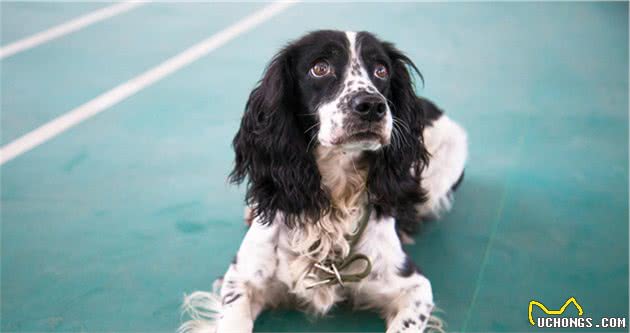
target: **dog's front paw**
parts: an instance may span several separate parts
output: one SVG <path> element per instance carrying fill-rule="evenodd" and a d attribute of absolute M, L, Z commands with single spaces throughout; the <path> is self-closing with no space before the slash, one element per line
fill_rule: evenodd
<path fill-rule="evenodd" d="M 387 333 L 401 333 L 405 332 L 410 333 L 421 333 L 426 331 L 429 326 L 429 322 L 431 318 L 431 312 L 433 308 L 433 303 L 424 303 L 420 301 L 416 301 L 416 302 L 400 311 L 393 319 L 388 326 Z"/>
<path fill-rule="evenodd" d="M 248 333 L 253 332 L 253 320 L 245 318 L 242 317 L 238 318 L 235 316 L 223 316 L 218 319 L 217 325 L 217 333 Z"/>
<path fill-rule="evenodd" d="M 226 294 L 223 297 L 221 313 L 217 321 L 217 333 L 249 333 L 253 331 L 253 320 L 251 314 L 251 304 L 248 300 L 247 295 L 237 290 L 225 289 Z"/>

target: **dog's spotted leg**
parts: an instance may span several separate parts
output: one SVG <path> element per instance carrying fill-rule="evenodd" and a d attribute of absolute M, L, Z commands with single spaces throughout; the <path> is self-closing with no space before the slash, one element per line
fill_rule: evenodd
<path fill-rule="evenodd" d="M 239 250 L 225 276 L 221 292 L 221 311 L 217 325 L 217 332 L 252 332 L 255 319 L 265 306 L 265 297 L 271 277 L 274 275 L 277 263 L 276 253 L 277 233 L 277 223 L 265 226 L 254 220 L 244 239 Z"/>
<path fill-rule="evenodd" d="M 265 226 L 254 220 L 243 241 L 238 252 L 222 280 L 220 288 L 220 295 L 204 292 L 196 292 L 185 299 L 184 307 L 192 319 L 181 326 L 179 332 L 192 333 L 237 333 L 252 332 L 255 319 L 264 308 L 269 297 L 271 280 L 275 273 L 277 262 L 276 254 L 277 232 L 276 224 Z"/>
<path fill-rule="evenodd" d="M 385 217 L 370 222 L 358 247 L 358 252 L 366 254 L 372 260 L 372 271 L 368 277 L 353 288 L 358 307 L 372 308 L 376 307 L 382 312 L 387 322 L 387 333 L 401 332 L 416 333 L 425 332 L 429 328 L 436 328 L 437 319 L 431 316 L 434 307 L 431 283 L 419 270 L 410 257 L 406 255 L 396 234 L 394 218 Z M 372 246 L 375 242 L 379 242 L 379 247 Z"/>
<path fill-rule="evenodd" d="M 221 304 L 221 308 L 217 322 L 217 332 L 252 332 L 255 318 L 263 307 L 264 301 L 260 296 L 260 292 L 249 284 L 247 279 L 239 274 L 237 266 L 233 264 L 225 275 L 225 279 L 220 294 Z"/>
<path fill-rule="evenodd" d="M 400 296 L 392 301 L 392 302 L 387 308 L 388 318 L 387 333 L 404 332 L 425 332 L 429 327 L 429 321 L 436 321 L 431 315 L 434 306 L 430 282 L 423 276 L 419 273 L 415 273 L 408 277 L 406 282 L 413 285 L 407 289 L 401 290 Z"/>

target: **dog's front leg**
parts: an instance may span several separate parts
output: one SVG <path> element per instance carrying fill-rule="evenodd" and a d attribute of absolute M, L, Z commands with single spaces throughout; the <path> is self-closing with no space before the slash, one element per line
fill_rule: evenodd
<path fill-rule="evenodd" d="M 252 332 L 255 319 L 269 301 L 271 295 L 269 287 L 274 277 L 277 263 L 276 252 L 277 235 L 278 231 L 277 223 L 265 226 L 254 220 L 240 247 L 238 252 L 222 280 L 220 295 L 206 292 L 196 292 L 185 298 L 184 307 L 193 319 L 181 325 L 179 332 L 192 333 L 237 333 Z"/>
<path fill-rule="evenodd" d="M 277 230 L 277 224 L 263 225 L 255 220 L 247 233 L 238 252 L 224 277 L 221 293 L 222 308 L 217 325 L 217 333 L 248 332 L 253 331 L 253 323 L 268 301 L 267 299 L 270 280 L 275 273 L 277 262 L 276 256 Z"/>
<path fill-rule="evenodd" d="M 256 298 L 256 291 L 249 287 L 247 282 L 234 271 L 232 266 L 225 275 L 224 284 L 221 289 L 221 308 L 217 324 L 216 332 L 220 333 L 225 332 L 252 332 L 256 313 L 251 311 L 253 307 L 260 308 L 261 301 Z"/>
<path fill-rule="evenodd" d="M 422 333 L 430 327 L 437 331 L 441 330 L 441 323 L 431 315 L 434 305 L 431 285 L 428 279 L 420 273 L 410 257 L 406 255 L 396 234 L 394 218 L 384 217 L 378 221 L 370 222 L 363 238 L 359 244 L 358 252 L 366 254 L 372 261 L 372 271 L 369 277 L 356 286 L 356 300 L 360 306 L 365 307 L 380 308 L 387 322 L 387 333 L 405 332 L 410 333 Z"/>

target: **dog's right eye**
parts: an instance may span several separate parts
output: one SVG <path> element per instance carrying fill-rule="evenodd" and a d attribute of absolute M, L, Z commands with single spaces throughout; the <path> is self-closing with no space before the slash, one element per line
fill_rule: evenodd
<path fill-rule="evenodd" d="M 331 68 L 328 62 L 324 61 L 319 61 L 312 67 L 310 71 L 311 75 L 317 78 L 323 77 L 331 73 Z"/>

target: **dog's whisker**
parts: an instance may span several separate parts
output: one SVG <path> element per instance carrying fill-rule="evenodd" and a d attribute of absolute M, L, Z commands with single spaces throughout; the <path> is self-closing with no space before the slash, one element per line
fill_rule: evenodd
<path fill-rule="evenodd" d="M 400 132 L 402 132 L 404 130 L 406 133 L 411 134 L 411 132 L 408 126 L 403 122 L 401 120 L 394 117 L 393 118 L 393 122 L 394 126 L 398 125 L 397 126 Z M 409 138 L 408 140 L 407 136 L 402 133 L 400 133 L 404 142 L 405 145 L 410 145 Z"/>
<path fill-rule="evenodd" d="M 306 130 L 304 132 L 305 134 L 309 131 L 316 127 L 317 126 L 321 124 L 321 122 L 317 122 Z"/>
<path fill-rule="evenodd" d="M 314 113 L 305 113 L 301 114 L 297 114 L 297 116 L 302 117 L 312 116 L 316 116 L 316 114 Z"/>
<path fill-rule="evenodd" d="M 395 121 L 394 121 L 393 125 L 393 129 L 396 129 L 396 133 L 398 138 L 399 144 L 399 148 L 403 148 L 409 144 L 408 139 L 407 141 L 406 137 L 402 131 L 401 126 L 400 124 Z"/>
<path fill-rule="evenodd" d="M 393 122 L 397 123 L 403 127 L 408 133 L 411 133 L 411 131 L 407 124 L 400 119 L 400 118 L 393 116 L 392 115 Z"/>
<path fill-rule="evenodd" d="M 403 148 L 409 146 L 409 141 L 406 134 L 400 124 L 398 126 L 398 131 L 401 143 L 401 148 Z"/>
<path fill-rule="evenodd" d="M 318 134 L 317 132 L 314 136 L 313 134 L 313 136 L 309 142 L 309 145 L 308 143 L 306 151 L 310 151 L 310 147 L 313 142 L 314 142 L 315 138 L 317 138 Z"/>
<path fill-rule="evenodd" d="M 395 123 L 393 123 L 392 132 L 392 141 L 394 148 L 400 148 L 400 140 L 398 130 Z"/>
<path fill-rule="evenodd" d="M 400 128 L 396 127 L 396 131 L 398 143 L 398 148 L 401 148 L 402 150 L 404 142 L 403 141 L 403 134 L 401 132 Z"/>

